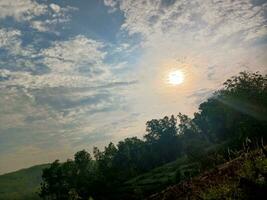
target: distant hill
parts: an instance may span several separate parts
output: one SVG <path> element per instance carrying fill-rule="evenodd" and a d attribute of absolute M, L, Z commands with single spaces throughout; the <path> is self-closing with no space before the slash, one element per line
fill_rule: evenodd
<path fill-rule="evenodd" d="M 43 164 L 41 165 L 37 165 L 26 169 L 22 169 L 15 172 L 5 174 L 0 176 L 0 200 L 39 200 L 38 194 L 37 194 L 39 186 L 40 186 L 42 171 L 45 168 L 49 166 L 49 164 Z"/>

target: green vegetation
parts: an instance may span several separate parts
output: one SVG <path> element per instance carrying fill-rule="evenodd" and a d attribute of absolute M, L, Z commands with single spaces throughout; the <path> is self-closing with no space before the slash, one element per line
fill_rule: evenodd
<path fill-rule="evenodd" d="M 236 177 L 211 187 L 204 191 L 201 195 L 202 198 L 207 200 L 216 199 L 262 199 L 266 197 L 267 185 L 267 180 L 266 182 L 267 174 L 267 159 L 257 155 L 251 155 L 255 156 L 245 160 L 242 166 L 238 169 Z"/>
<path fill-rule="evenodd" d="M 258 149 L 250 151 L 244 151 L 236 158 L 230 161 L 224 163 L 202 173 L 192 178 L 182 181 L 175 185 L 170 186 L 159 192 L 150 196 L 147 200 L 182 200 L 186 199 L 195 200 L 203 199 L 208 200 L 222 199 L 235 200 L 237 199 L 252 200 L 266 199 L 267 183 L 267 155 Z"/>
<path fill-rule="evenodd" d="M 44 165 L 39 165 L 29 168 L 6 174 L 0 176 L 0 199 L 3 200 L 36 200 L 41 198 L 38 195 L 38 194 L 40 187 L 42 171 L 45 168 L 49 167 L 49 164 L 42 164 Z"/>

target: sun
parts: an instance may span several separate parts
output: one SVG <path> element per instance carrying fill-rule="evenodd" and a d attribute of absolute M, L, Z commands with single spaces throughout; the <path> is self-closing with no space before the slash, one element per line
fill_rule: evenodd
<path fill-rule="evenodd" d="M 176 70 L 171 72 L 168 74 L 168 83 L 174 85 L 178 85 L 184 82 L 184 73 L 180 70 Z"/>

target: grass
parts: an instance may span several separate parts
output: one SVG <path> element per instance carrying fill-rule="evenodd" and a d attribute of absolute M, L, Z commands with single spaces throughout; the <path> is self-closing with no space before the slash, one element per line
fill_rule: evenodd
<path fill-rule="evenodd" d="M 240 199 L 261 199 L 265 196 L 267 187 L 266 178 L 261 175 L 266 176 L 267 172 L 267 158 L 261 157 L 253 157 L 255 158 L 250 158 L 244 161 L 242 167 L 238 170 L 238 174 L 237 179 L 233 179 L 226 182 L 221 183 L 209 188 L 202 193 L 202 198 L 207 200 L 216 199 L 225 199 L 229 200 Z M 246 180 L 246 184 L 241 184 L 241 179 Z"/>
<path fill-rule="evenodd" d="M 168 186 L 176 183 L 176 176 L 177 170 L 190 168 L 191 164 L 188 164 L 188 159 L 185 157 L 178 159 L 175 161 L 156 168 L 146 173 L 140 175 L 129 180 L 124 183 L 120 189 L 123 193 L 133 193 L 132 195 L 137 199 L 154 193 L 163 189 Z"/>

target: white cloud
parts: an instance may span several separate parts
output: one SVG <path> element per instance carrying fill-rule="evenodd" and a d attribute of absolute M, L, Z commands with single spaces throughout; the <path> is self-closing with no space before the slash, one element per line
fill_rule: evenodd
<path fill-rule="evenodd" d="M 120 28 L 131 36 L 137 34 L 141 35 L 142 55 L 136 64 L 138 70 L 134 72 L 138 78 L 139 82 L 138 88 L 127 96 L 133 101 L 132 105 L 132 109 L 138 112 L 142 112 L 147 119 L 175 113 L 173 108 L 177 108 L 177 112 L 184 112 L 187 114 L 191 114 L 196 111 L 198 105 L 187 97 L 197 91 L 204 89 L 211 91 L 220 87 L 225 78 L 232 76 L 243 70 L 248 70 L 266 72 L 267 67 L 266 62 L 266 44 L 256 45 L 256 42 L 267 36 L 266 16 L 267 6 L 266 2 L 260 5 L 256 6 L 249 0 L 235 0 L 216 1 L 210 0 L 205 1 L 197 0 L 157 0 L 153 1 L 147 0 L 116 0 L 106 2 L 106 5 L 120 10 L 126 19 Z M 176 89 L 169 88 L 164 81 L 165 74 L 173 68 L 183 69 L 186 74 L 185 83 Z M 210 66 L 214 66 L 214 74 L 211 79 L 208 75 L 211 70 Z"/>
<path fill-rule="evenodd" d="M 47 4 L 39 3 L 35 0 L 0 0 L 0 19 L 5 19 L 6 17 L 10 17 L 14 18 L 17 22 L 23 22 L 28 21 L 31 27 L 41 32 L 49 31 L 53 32 L 53 25 L 69 21 L 68 13 L 78 9 L 70 6 L 65 7 L 61 7 L 58 5 L 53 3 L 48 6 Z M 40 16 L 45 17 L 45 20 L 41 21 L 35 18 Z"/>
<path fill-rule="evenodd" d="M 13 62 L 18 62 L 23 61 L 26 65 L 26 62 L 29 66 L 31 65 L 30 60 L 20 59 L 17 58 L 17 56 L 23 57 L 32 58 L 36 56 L 36 52 L 34 48 L 31 46 L 27 46 L 23 47 L 22 44 L 22 38 L 21 40 L 22 35 L 21 31 L 16 29 L 14 29 L 0 28 L 0 49 L 5 49 L 8 53 L 5 54 L 14 56 L 12 60 L 9 60 L 8 64 L 9 64 Z M 0 61 L 1 65 L 3 62 L 3 65 L 7 65 L 7 63 Z"/>
<path fill-rule="evenodd" d="M 118 6 L 116 5 L 120 2 L 117 0 L 104 0 L 104 4 L 107 6 L 113 7 Z"/>
<path fill-rule="evenodd" d="M 10 54 L 13 56 L 19 56 L 34 57 L 35 53 L 35 50 L 31 47 L 30 46 L 26 47 L 22 47 L 22 42 L 21 38 L 22 34 L 20 30 L 14 29 L 0 28 L 0 48 L 7 50 L 9 52 L 6 54 Z M 0 62 L 1 64 L 1 60 Z"/>
<path fill-rule="evenodd" d="M 105 58 L 107 54 L 105 49 L 106 45 L 103 43 L 81 35 L 65 40 L 52 42 L 48 48 L 42 49 L 39 51 L 30 46 L 21 46 L 20 32 L 16 30 L 12 30 L 0 29 L 0 47 L 7 49 L 13 54 L 15 68 L 10 70 L 11 60 L 5 69 L 0 70 L 0 80 L 5 81 L 1 83 L 1 87 L 16 86 L 29 89 L 36 89 L 62 87 L 78 88 L 85 87 L 98 87 L 107 83 L 110 84 L 123 81 L 121 80 L 110 71 L 115 68 L 105 62 Z M 119 48 L 128 48 L 128 44 L 124 44 Z M 5 67 L 5 60 L 1 64 Z M 43 73 L 38 73 L 40 71 Z"/>
<path fill-rule="evenodd" d="M 44 49 L 41 53 L 44 57 L 44 63 L 51 68 L 52 72 L 57 73 L 70 75 L 81 74 L 85 74 L 91 76 L 91 78 L 97 77 L 101 77 L 101 75 L 107 71 L 104 66 L 103 59 L 105 58 L 106 52 L 102 50 L 104 46 L 103 43 L 87 38 L 81 35 L 79 35 L 67 41 L 60 41 L 54 42 L 50 48 Z"/>
<path fill-rule="evenodd" d="M 190 1 L 184 0 L 157 0 L 153 1 L 145 0 L 111 0 L 105 3 L 107 6 L 116 7 L 124 13 L 125 20 L 121 27 L 125 31 L 130 35 L 139 34 L 143 36 L 141 40 L 143 51 L 142 60 L 139 61 L 140 69 L 143 70 L 144 76 L 152 71 L 162 67 L 158 63 L 168 62 L 173 59 L 180 60 L 185 57 L 195 60 L 190 65 L 198 70 L 203 76 L 207 71 L 209 66 L 216 66 L 218 73 L 220 80 L 226 76 L 219 76 L 227 71 L 226 77 L 232 71 L 231 75 L 241 70 L 240 63 L 250 63 L 250 69 L 256 68 L 263 71 L 267 64 L 263 58 L 264 52 L 265 45 L 260 48 L 251 46 L 254 42 L 267 36 L 266 16 L 267 8 L 267 2 L 264 2 L 260 5 L 254 5 L 251 0 L 221 1 L 206 0 L 208 1 L 194 0 Z M 177 61 L 175 65 L 179 66 L 181 63 Z M 252 59 L 257 57 L 262 59 Z M 160 68 L 158 72 L 162 72 Z"/>
<path fill-rule="evenodd" d="M 21 32 L 19 30 L 13 29 L 6 29 L 2 28 L 1 30 L 0 28 L 0 48 L 4 48 L 9 50 L 13 50 L 19 48 L 21 43 L 20 36 L 21 36 Z"/>
<path fill-rule="evenodd" d="M 119 0 L 104 0 L 104 5 L 109 6 L 107 7 L 111 7 L 110 8 L 109 12 L 111 13 L 116 11 L 118 9 L 116 8 L 119 2 Z"/>
<path fill-rule="evenodd" d="M 26 88 L 34 88 L 57 87 L 61 86 L 68 87 L 84 87 L 101 85 L 107 81 L 111 82 L 115 80 L 112 76 L 107 64 L 103 61 L 107 53 L 104 49 L 105 45 L 101 42 L 79 35 L 64 41 L 55 41 L 51 43 L 50 47 L 40 50 L 39 52 L 30 46 L 22 46 L 20 37 L 21 35 L 20 31 L 14 30 L 0 29 L 0 48 L 6 49 L 14 58 L 14 63 L 16 66 L 16 70 L 11 70 L 7 68 L 0 70 L 1 74 L 1 78 L 6 81 L 1 85 L 4 87 L 14 85 L 20 86 Z M 43 66 L 43 68 L 48 67 L 51 71 L 39 74 L 38 71 L 43 69 L 39 65 Z M 6 65 L 4 60 L 1 64 Z M 37 72 L 36 74 L 32 74 L 32 71 Z M 36 60 L 31 60 L 34 58 L 39 58 Z M 10 60 L 8 66 L 10 66 L 11 62 Z M 6 77 L 7 73 L 9 78 Z"/>
<path fill-rule="evenodd" d="M 59 13 L 61 9 L 59 5 L 53 3 L 49 5 L 50 7 L 54 12 Z"/>
<path fill-rule="evenodd" d="M 47 11 L 47 7 L 46 5 L 37 3 L 35 0 L 1 0 L 0 3 L 0 18 L 13 17 L 18 21 L 29 20 L 36 16 L 39 16 L 45 14 Z"/>
<path fill-rule="evenodd" d="M 80 116 L 85 115 L 89 112 L 93 113 L 113 109 L 118 102 L 118 97 L 114 97 L 123 91 L 121 90 L 114 95 L 111 88 L 103 92 L 103 86 L 111 86 L 114 82 L 114 89 L 117 85 L 116 78 L 110 73 L 107 64 L 105 64 L 104 59 L 107 53 L 104 50 L 105 45 L 101 42 L 80 35 L 65 41 L 56 41 L 51 43 L 50 47 L 43 49 L 39 52 L 33 52 L 32 56 L 42 58 L 34 65 L 43 64 L 52 70 L 47 73 L 39 75 L 26 71 L 11 71 L 7 69 L 0 69 L 0 78 L 1 84 L 0 88 L 4 90 L 8 88 L 21 88 L 29 96 L 36 97 L 40 96 L 40 93 L 34 94 L 33 90 L 48 91 L 58 88 L 64 88 L 63 91 L 70 91 L 66 94 L 60 92 L 52 95 L 49 92 L 44 95 L 51 97 L 51 106 L 54 105 L 60 112 L 63 110 L 73 114 L 68 114 L 68 115 L 72 121 L 79 114 Z M 23 118 L 13 115 L 14 118 L 19 118 L 20 122 Z M 129 85 L 126 83 L 119 82 L 119 85 Z M 66 121 L 66 116 L 60 120 Z M 95 98 L 99 98 L 99 100 L 94 100 Z M 65 106 L 61 107 L 61 105 L 69 105 Z M 56 103 L 60 101 L 63 103 Z M 126 47 L 128 45 L 122 45 Z"/>
<path fill-rule="evenodd" d="M 234 36 L 234 34 L 240 34 L 243 39 L 250 39 L 263 36 L 267 32 L 266 21 L 264 14 L 266 12 L 267 2 L 260 6 L 253 6 L 250 0 L 224 1 L 213 1 L 209 0 L 205 1 L 198 0 L 186 1 L 188 0 L 170 1 L 161 1 L 157 0 L 153 1 L 129 0 L 122 0 L 118 2 L 117 0 L 105 1 L 106 6 L 115 7 L 119 4 L 120 10 L 124 13 L 125 21 L 121 28 L 128 31 L 129 34 L 140 33 L 147 39 L 152 37 L 156 34 L 165 37 L 171 36 L 175 34 L 180 37 L 186 36 L 192 39 L 213 41 L 215 42 L 226 37 Z M 249 34 L 249 38 L 245 36 Z"/>
<path fill-rule="evenodd" d="M 32 19 L 30 22 L 31 27 L 41 32 L 53 32 L 57 34 L 59 33 L 54 30 L 56 26 L 56 25 L 65 23 L 70 21 L 70 17 L 69 14 L 71 11 L 75 11 L 78 9 L 70 6 L 64 7 L 60 7 L 59 5 L 55 4 L 50 4 L 49 6 L 51 10 L 47 9 L 47 15 L 45 15 L 46 20 L 38 20 Z"/>
<path fill-rule="evenodd" d="M 37 30 L 41 32 L 45 32 L 49 30 L 49 27 L 47 27 L 47 23 L 46 23 L 42 21 L 39 21 L 35 20 L 37 21 L 32 21 L 31 24 L 32 27 Z"/>

